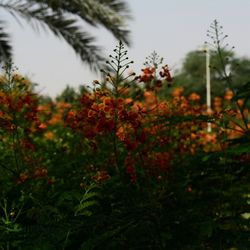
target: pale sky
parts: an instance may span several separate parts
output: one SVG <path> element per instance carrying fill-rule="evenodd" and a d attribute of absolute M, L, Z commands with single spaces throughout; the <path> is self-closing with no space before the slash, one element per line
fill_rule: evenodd
<path fill-rule="evenodd" d="M 147 56 L 156 51 L 172 69 L 176 69 L 180 67 L 183 59 L 189 51 L 197 49 L 207 41 L 206 32 L 213 20 L 217 19 L 224 28 L 225 34 L 229 35 L 228 42 L 231 46 L 236 46 L 235 51 L 236 55 L 250 57 L 250 0 L 126 0 L 130 7 L 133 18 L 129 23 L 129 28 L 131 32 L 132 47 L 128 48 L 130 59 L 136 61 L 133 66 L 133 70 L 139 73 Z M 39 34 L 35 33 L 24 21 L 24 27 L 20 27 L 11 16 L 7 16 L 8 25 L 8 29 L 11 33 L 14 50 L 14 61 L 21 74 L 27 76 L 34 82 L 39 84 L 37 90 L 44 94 L 48 94 L 51 96 L 58 94 L 68 85 L 76 87 L 82 84 L 91 85 L 92 81 L 100 77 L 90 72 L 87 65 L 83 64 L 68 45 L 51 34 L 42 32 Z M 90 30 L 97 38 L 97 43 L 105 48 L 104 55 L 111 53 L 117 43 L 110 33 L 102 29 L 97 29 L 93 28 Z M 3 11 L 0 8 L 0 15 L 5 15 Z"/>

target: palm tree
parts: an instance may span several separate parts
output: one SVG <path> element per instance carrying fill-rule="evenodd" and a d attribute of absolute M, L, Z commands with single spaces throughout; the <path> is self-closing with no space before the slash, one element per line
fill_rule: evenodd
<path fill-rule="evenodd" d="M 0 0 L 0 8 L 8 12 L 20 23 L 24 18 L 36 31 L 41 27 L 46 30 L 50 30 L 56 36 L 66 41 L 80 57 L 82 61 L 88 64 L 92 70 L 98 70 L 103 64 L 104 60 L 101 54 L 101 48 L 95 44 L 95 38 L 86 31 L 82 31 L 81 27 L 82 21 L 94 27 L 103 26 L 111 32 L 114 37 L 129 45 L 129 31 L 127 30 L 125 21 L 130 17 L 127 5 L 123 0 Z M 12 57 L 12 48 L 9 35 L 5 30 L 5 24 L 4 20 L 0 20 L 0 62 L 7 61 Z"/>

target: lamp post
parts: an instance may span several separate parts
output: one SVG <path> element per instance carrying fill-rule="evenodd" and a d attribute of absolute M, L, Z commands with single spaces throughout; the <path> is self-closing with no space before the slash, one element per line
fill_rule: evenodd
<path fill-rule="evenodd" d="M 207 113 L 210 114 L 211 112 L 211 89 L 210 72 L 210 56 L 209 47 L 206 45 L 204 50 L 206 54 L 206 95 Z M 207 132 L 211 132 L 212 131 L 211 124 L 209 121 L 207 124 Z"/>

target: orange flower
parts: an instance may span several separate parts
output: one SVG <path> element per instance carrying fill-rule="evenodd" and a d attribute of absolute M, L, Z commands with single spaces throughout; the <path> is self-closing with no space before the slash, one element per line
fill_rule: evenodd
<path fill-rule="evenodd" d="M 97 182 L 101 182 L 106 181 L 112 178 L 111 177 L 109 174 L 108 174 L 106 170 L 100 170 L 102 171 L 97 171 L 96 175 L 91 178 L 97 181 Z"/>
<path fill-rule="evenodd" d="M 53 132 L 51 131 L 47 131 L 44 135 L 45 139 L 50 140 L 52 140 L 55 136 Z"/>
<path fill-rule="evenodd" d="M 220 97 L 215 97 L 213 103 L 215 109 L 218 109 L 222 107 L 222 98 Z"/>
<path fill-rule="evenodd" d="M 182 87 L 178 87 L 174 89 L 172 93 L 172 96 L 175 97 L 180 97 L 184 91 L 184 88 Z"/>
<path fill-rule="evenodd" d="M 88 112 L 88 116 L 89 118 L 97 116 L 96 115 L 96 111 L 90 110 Z"/>
<path fill-rule="evenodd" d="M 47 115 L 51 114 L 51 110 L 49 105 L 40 105 L 37 107 L 37 111 L 46 115 Z"/>
<path fill-rule="evenodd" d="M 58 108 L 58 109 L 62 109 L 62 110 L 66 109 L 71 108 L 72 105 L 70 103 L 62 102 L 57 102 L 57 104 L 56 104 Z"/>
<path fill-rule="evenodd" d="M 44 123 L 40 123 L 38 126 L 38 128 L 42 130 L 47 129 L 47 125 Z"/>
<path fill-rule="evenodd" d="M 153 67 L 147 67 L 147 68 L 140 70 L 144 73 L 142 74 L 153 74 L 155 72 L 155 68 Z"/>
<path fill-rule="evenodd" d="M 139 81 L 142 82 L 150 82 L 154 77 L 153 75 L 155 71 L 155 68 L 153 67 L 148 67 L 144 69 L 142 69 L 143 74 L 139 76 Z"/>
<path fill-rule="evenodd" d="M 242 107 L 244 103 L 244 100 L 240 99 L 237 101 L 237 102 L 240 107 Z"/>
<path fill-rule="evenodd" d="M 32 178 L 42 178 L 47 176 L 48 172 L 48 171 L 47 169 L 42 167 L 37 167 L 39 168 L 35 168 L 32 176 L 34 177 Z"/>
<path fill-rule="evenodd" d="M 199 95 L 196 93 L 191 93 L 188 98 L 190 101 L 199 101 L 201 99 L 200 95 Z"/>
<path fill-rule="evenodd" d="M 152 91 L 146 91 L 144 92 L 145 102 L 149 105 L 151 105 L 157 102 L 157 98 Z"/>
<path fill-rule="evenodd" d="M 202 136 L 206 143 L 207 142 L 212 143 L 216 143 L 217 141 L 217 140 L 216 136 L 217 138 L 216 134 L 204 133 Z"/>
<path fill-rule="evenodd" d="M 54 116 L 47 122 L 51 125 L 56 125 L 62 123 L 62 115 L 58 113 L 59 114 L 54 114 Z"/>
<path fill-rule="evenodd" d="M 26 172 L 20 173 L 20 174 L 17 180 L 16 181 L 17 184 L 19 184 L 23 183 L 27 180 L 29 179 L 29 175 L 27 171 Z"/>
<path fill-rule="evenodd" d="M 233 91 L 229 90 L 228 90 L 225 92 L 224 99 L 229 101 L 230 100 L 233 98 Z"/>
<path fill-rule="evenodd" d="M 194 133 L 190 133 L 192 134 L 190 136 L 192 140 L 196 139 L 197 137 L 198 136 Z"/>
<path fill-rule="evenodd" d="M 125 104 L 132 104 L 133 103 L 133 99 L 131 98 L 126 98 L 124 101 Z"/>
<path fill-rule="evenodd" d="M 163 114 L 165 114 L 165 115 L 169 113 L 169 108 L 167 103 L 165 102 L 160 102 L 158 105 L 158 111 Z"/>
<path fill-rule="evenodd" d="M 72 110 L 68 112 L 68 117 L 70 117 L 74 118 L 76 114 L 74 110 L 73 112 Z"/>

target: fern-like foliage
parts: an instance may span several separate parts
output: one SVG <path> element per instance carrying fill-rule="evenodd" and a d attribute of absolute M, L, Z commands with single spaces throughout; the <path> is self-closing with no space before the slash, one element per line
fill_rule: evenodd
<path fill-rule="evenodd" d="M 99 187 L 97 185 L 93 184 L 91 186 L 87 188 L 81 199 L 79 204 L 76 208 L 75 212 L 75 216 L 82 215 L 86 216 L 90 216 L 93 215 L 93 211 L 94 207 L 98 206 L 98 200 L 97 200 L 99 196 L 100 195 L 98 191 Z"/>

